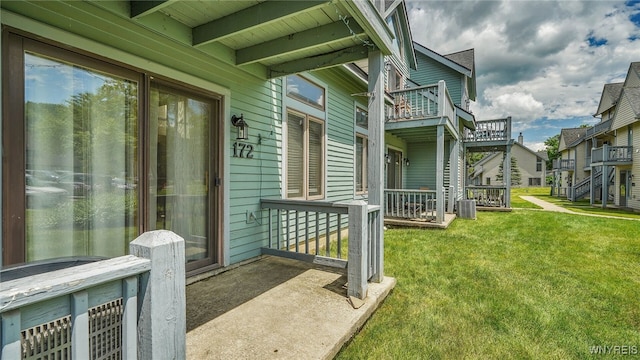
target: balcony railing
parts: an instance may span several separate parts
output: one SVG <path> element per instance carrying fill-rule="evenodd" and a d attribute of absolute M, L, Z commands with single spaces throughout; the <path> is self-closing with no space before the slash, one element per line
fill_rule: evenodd
<path fill-rule="evenodd" d="M 605 144 L 601 147 L 592 149 L 591 154 L 592 164 L 597 163 L 628 163 L 632 162 L 632 154 L 633 146 L 610 146 Z"/>
<path fill-rule="evenodd" d="M 186 353 L 186 322 L 184 240 L 174 233 L 167 231 L 154 231 L 143 234 L 130 244 L 130 255 L 64 268 L 51 264 L 37 264 L 43 272 L 23 276 L 9 276 L 10 280 L 3 280 L 0 290 L 0 358 L 5 359 L 115 359 L 164 358 L 169 354 L 175 358 L 184 358 Z M 16 269 L 2 270 L 12 272 Z"/>
<path fill-rule="evenodd" d="M 454 105 L 447 89 L 444 81 L 441 81 L 436 84 L 389 92 L 394 97 L 394 105 L 387 116 L 387 120 L 398 120 L 421 119 L 435 117 L 447 117 L 450 121 L 454 121 L 454 113 L 455 115 Z"/>
<path fill-rule="evenodd" d="M 571 171 L 575 170 L 575 159 L 557 159 L 553 160 L 553 168 L 554 170 L 565 171 Z"/>
<path fill-rule="evenodd" d="M 594 126 L 587 129 L 585 136 L 586 137 L 588 138 L 599 134 L 609 130 L 612 122 L 612 119 L 610 119 L 595 125 Z"/>
<path fill-rule="evenodd" d="M 476 205 L 483 207 L 507 207 L 506 198 L 507 186 L 499 186 L 487 185 L 485 186 L 468 186 L 465 188 L 466 196 L 466 200 L 476 200 Z"/>
<path fill-rule="evenodd" d="M 418 190 L 396 189 L 385 189 L 384 193 L 385 199 L 385 207 L 384 216 L 397 218 L 410 219 L 435 220 L 437 208 L 436 205 L 436 190 Z"/>
<path fill-rule="evenodd" d="M 511 119 L 509 116 L 508 118 L 502 119 L 479 121 L 476 124 L 476 130 L 472 130 L 465 128 L 464 135 L 464 142 L 478 142 L 501 141 L 507 141 L 511 139 Z"/>
<path fill-rule="evenodd" d="M 296 259 L 335 267 L 348 268 L 348 294 L 362 299 L 366 296 L 367 280 L 380 275 L 381 267 L 378 260 L 382 251 L 380 206 L 367 205 L 363 200 L 357 200 L 347 203 L 337 203 L 318 201 L 275 199 L 261 199 L 261 207 L 268 210 L 267 220 L 268 228 L 268 245 L 262 248 L 262 253 Z"/>

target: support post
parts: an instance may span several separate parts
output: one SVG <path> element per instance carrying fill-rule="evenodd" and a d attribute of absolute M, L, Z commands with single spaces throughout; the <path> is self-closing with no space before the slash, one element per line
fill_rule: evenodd
<path fill-rule="evenodd" d="M 608 173 L 610 168 L 606 165 L 602 165 L 602 183 L 601 188 L 602 186 L 601 193 L 602 193 L 601 198 L 602 208 L 606 208 L 607 206 L 609 182 L 609 177 Z M 606 143 L 604 146 L 604 150 L 606 150 Z M 604 153 L 603 155 L 603 159 L 605 157 Z"/>
<path fill-rule="evenodd" d="M 503 177 L 506 187 L 506 189 L 504 197 L 505 207 L 510 208 L 510 201 L 511 179 L 511 146 L 510 144 L 506 146 L 506 152 L 503 167 Z"/>
<path fill-rule="evenodd" d="M 17 360 L 22 358 L 21 335 L 20 336 L 21 328 L 21 314 L 20 309 L 16 309 L 0 314 L 0 343 L 1 347 L 0 352 L 0 359 L 13 359 Z"/>
<path fill-rule="evenodd" d="M 72 331 L 72 335 L 71 358 L 76 359 L 87 359 L 90 357 L 89 336 L 88 296 L 88 292 L 84 290 L 71 295 L 72 302 L 71 305 Z"/>
<path fill-rule="evenodd" d="M 368 111 L 368 130 L 369 134 L 368 141 L 368 201 L 370 205 L 378 205 L 382 210 L 384 207 L 383 201 L 384 197 L 384 147 L 385 143 L 384 134 L 384 96 L 385 92 L 384 87 L 384 55 L 378 50 L 369 51 L 368 62 L 369 73 L 368 80 L 368 92 L 374 95 L 369 98 Z M 376 234 L 377 239 L 372 239 L 372 243 L 377 244 L 377 248 L 373 251 L 375 255 L 374 259 L 376 272 L 373 275 L 372 280 L 376 282 L 382 282 L 384 275 L 384 242 L 383 221 L 378 221 L 375 226 L 378 228 L 372 233 Z"/>
<path fill-rule="evenodd" d="M 590 205 L 593 205 L 595 201 L 595 167 L 591 166 L 590 177 Z"/>
<path fill-rule="evenodd" d="M 444 202 L 445 202 L 444 191 L 444 125 L 437 125 L 437 137 L 436 160 L 436 223 L 440 224 L 444 222 L 444 210 L 445 209 Z"/>
<path fill-rule="evenodd" d="M 185 286 L 185 249 L 184 240 L 175 233 L 165 230 L 158 230 L 144 233 L 130 243 L 130 254 L 151 260 L 151 268 L 150 272 L 141 277 L 140 290 L 138 297 L 139 310 L 138 325 L 138 359 L 158 359 L 162 358 L 185 359 L 186 355 L 186 309 Z"/>
<path fill-rule="evenodd" d="M 460 174 L 460 161 L 459 163 L 460 155 L 460 139 L 451 139 L 450 156 L 450 174 L 449 195 L 447 212 L 452 213 L 454 212 L 454 206 L 458 197 L 458 193 L 460 186 L 459 178 Z"/>
<path fill-rule="evenodd" d="M 368 213 L 366 201 L 358 200 L 354 200 L 348 205 L 349 211 L 349 231 L 348 254 L 348 284 L 347 295 L 361 299 L 365 299 L 367 295 L 368 262 L 369 257 L 368 248 Z"/>

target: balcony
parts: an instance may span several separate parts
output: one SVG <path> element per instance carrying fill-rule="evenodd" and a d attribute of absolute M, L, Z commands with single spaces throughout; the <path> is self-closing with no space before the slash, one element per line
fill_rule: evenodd
<path fill-rule="evenodd" d="M 455 108 L 444 81 L 441 81 L 437 84 L 435 84 L 390 92 L 394 99 L 393 107 L 387 115 L 387 121 L 417 120 L 422 119 L 446 117 L 451 121 L 455 121 Z"/>
<path fill-rule="evenodd" d="M 553 160 L 553 170 L 564 171 L 575 171 L 575 159 L 557 159 Z"/>
<path fill-rule="evenodd" d="M 597 124 L 586 131 L 585 137 L 588 138 L 598 135 L 609 130 L 611 126 L 612 120 L 613 119 L 608 119 L 610 120 L 607 120 Z"/>
<path fill-rule="evenodd" d="M 623 165 L 632 164 L 633 160 L 633 146 L 610 146 L 606 144 L 599 148 L 593 148 L 591 151 L 591 166 L 600 165 Z"/>
<path fill-rule="evenodd" d="M 464 142 L 479 142 L 483 143 L 494 142 L 500 142 L 509 141 L 511 138 L 511 118 L 509 117 L 503 119 L 485 120 L 476 122 L 476 130 L 465 129 L 464 134 Z"/>

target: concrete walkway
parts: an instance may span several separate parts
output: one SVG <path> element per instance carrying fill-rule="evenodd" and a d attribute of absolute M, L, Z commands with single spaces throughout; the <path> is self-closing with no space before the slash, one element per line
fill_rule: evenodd
<path fill-rule="evenodd" d="M 632 220 L 638 221 L 639 219 L 628 218 L 598 214 L 593 214 L 577 212 L 564 208 L 543 200 L 537 198 L 533 196 L 520 196 L 522 199 L 532 203 L 541 207 L 541 210 L 548 211 L 567 213 L 584 216 L 607 218 L 615 219 Z"/>
<path fill-rule="evenodd" d="M 192 284 L 187 287 L 187 360 L 222 359 L 332 359 L 342 347 L 364 324 L 397 283 L 393 278 L 385 277 L 382 283 L 369 283 L 368 296 L 362 307 L 354 309 L 346 296 L 346 275 L 344 270 L 324 267 L 293 260 L 267 256 L 262 259 L 215 276 Z"/>

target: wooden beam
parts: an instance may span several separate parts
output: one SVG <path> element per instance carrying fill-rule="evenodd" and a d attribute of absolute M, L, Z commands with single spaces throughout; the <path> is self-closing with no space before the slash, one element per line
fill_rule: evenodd
<path fill-rule="evenodd" d="M 350 30 L 342 21 L 332 23 L 282 37 L 256 45 L 241 49 L 236 51 L 236 65 L 241 65 L 258 61 L 272 57 L 279 56 L 289 53 L 315 47 L 321 45 L 339 42 L 345 39 L 358 35 L 363 35 L 364 31 L 354 20 L 350 26 Z"/>
<path fill-rule="evenodd" d="M 356 46 L 347 48 L 329 53 L 314 56 L 274 65 L 268 68 L 268 78 L 274 78 L 296 73 L 330 67 L 360 60 L 368 57 L 368 47 L 362 46 Z"/>
<path fill-rule="evenodd" d="M 284 3 L 280 1 L 267 1 L 215 20 L 198 26 L 192 29 L 194 46 L 213 42 L 232 35 L 258 26 L 262 26 L 275 21 L 280 21 L 285 18 L 290 17 L 304 11 L 307 11 L 315 7 L 325 5 L 328 1 L 310 1 L 292 1 Z"/>
<path fill-rule="evenodd" d="M 130 2 L 130 18 L 138 18 L 143 16 L 154 12 L 168 5 L 172 1 L 164 0 L 152 0 L 146 1 L 134 0 Z"/>

